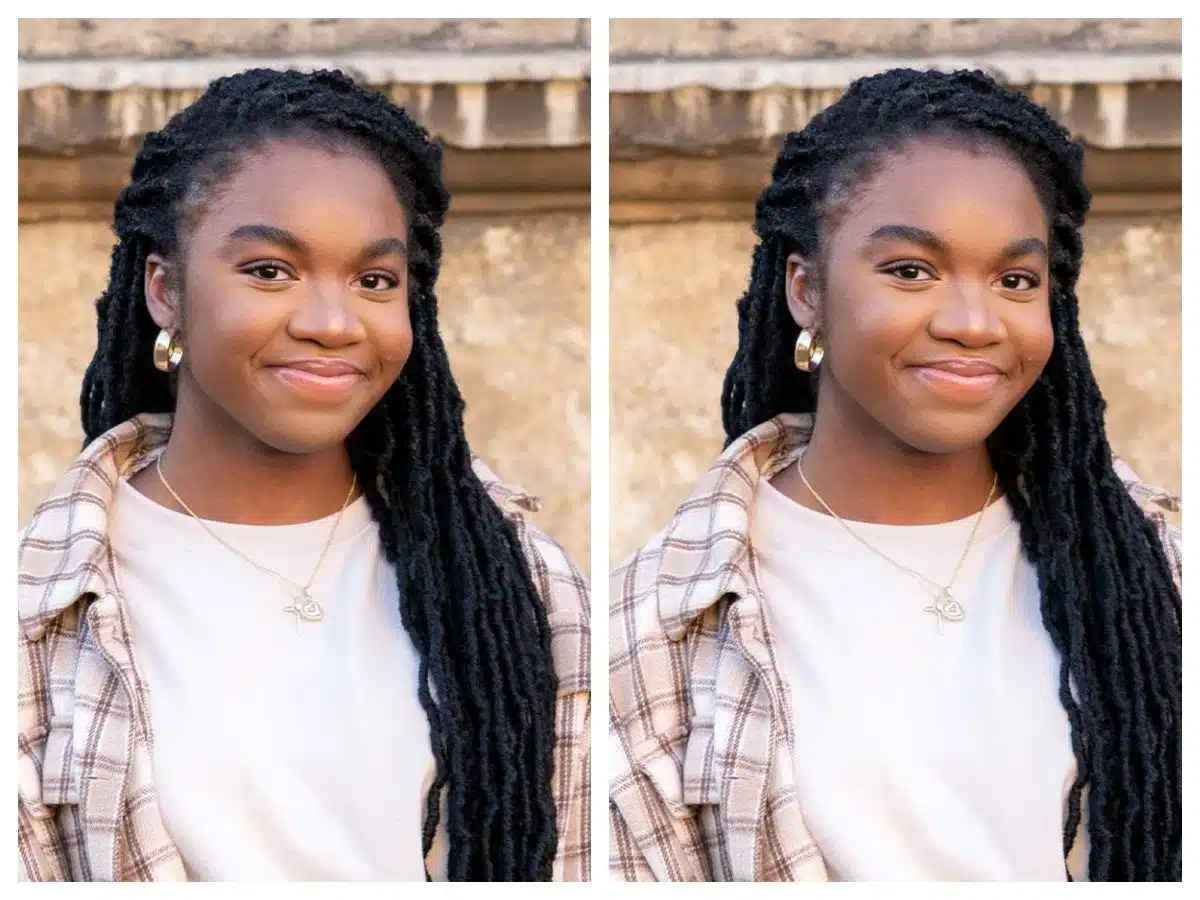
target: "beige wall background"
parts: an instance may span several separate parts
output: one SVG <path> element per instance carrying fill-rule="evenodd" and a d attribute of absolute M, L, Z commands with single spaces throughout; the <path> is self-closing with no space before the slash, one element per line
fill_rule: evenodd
<path fill-rule="evenodd" d="M 316 56 L 350 67 L 409 106 L 448 148 L 447 177 L 455 197 L 444 233 L 444 264 L 439 283 L 441 326 L 456 377 L 467 401 L 466 428 L 473 448 L 502 476 L 541 496 L 544 505 L 533 521 L 560 540 L 585 571 L 589 552 L 589 264 L 587 76 L 587 21 L 315 20 L 25 20 L 18 26 L 22 73 L 18 257 L 19 516 L 22 524 L 80 448 L 78 387 L 95 345 L 94 302 L 106 283 L 113 239 L 109 227 L 112 204 L 142 134 L 195 95 L 215 73 L 243 68 L 251 56 L 275 65 L 309 65 Z"/>
<path fill-rule="evenodd" d="M 839 77 L 893 65 L 977 65 L 1004 72 L 1052 108 L 1089 144 L 1088 174 L 1098 207 L 1085 231 L 1085 260 L 1079 292 L 1085 337 L 1108 407 L 1107 425 L 1113 445 L 1144 477 L 1177 491 L 1181 489 L 1181 248 L 1178 75 L 1181 45 L 1179 20 L 964 20 L 616 21 L 611 22 L 612 219 L 611 242 L 611 555 L 614 565 L 669 522 L 676 508 L 721 450 L 720 393 L 723 374 L 736 346 L 736 301 L 749 281 L 754 197 L 766 182 L 780 137 L 840 94 Z"/>

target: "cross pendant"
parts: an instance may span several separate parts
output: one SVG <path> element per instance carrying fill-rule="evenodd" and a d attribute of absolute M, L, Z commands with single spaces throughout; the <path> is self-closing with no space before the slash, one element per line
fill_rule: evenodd
<path fill-rule="evenodd" d="M 923 610 L 936 616 L 939 634 L 943 633 L 942 622 L 960 622 L 965 616 L 965 611 L 961 604 L 952 596 L 948 588 L 943 588 L 930 606 L 926 606 Z"/>
<path fill-rule="evenodd" d="M 310 622 L 319 622 L 323 619 L 324 613 L 322 606 L 312 597 L 308 588 L 303 588 L 293 599 L 292 604 L 283 608 L 284 613 L 294 614 L 298 632 L 301 621 Z"/>

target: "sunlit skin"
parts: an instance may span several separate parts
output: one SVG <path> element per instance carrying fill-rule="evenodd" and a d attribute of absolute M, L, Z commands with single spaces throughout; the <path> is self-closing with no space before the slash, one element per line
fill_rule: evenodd
<path fill-rule="evenodd" d="M 932 524 L 969 516 L 981 508 L 995 475 L 983 443 L 1035 382 L 1051 355 L 1054 342 L 1049 303 L 1048 224 L 1033 184 L 1021 165 L 992 149 L 968 149 L 939 139 L 917 139 L 892 154 L 858 191 L 826 236 L 823 278 L 814 290 L 811 262 L 793 254 L 788 261 L 788 304 L 800 327 L 816 327 L 826 351 L 819 372 L 815 432 L 804 458 L 804 474 L 829 505 L 844 519 L 895 524 Z M 824 511 L 800 481 L 793 465 L 776 477 L 775 485 L 802 505 Z"/>
<path fill-rule="evenodd" d="M 180 329 L 183 345 L 174 428 L 161 466 L 171 485 L 201 517 L 250 524 L 281 524 L 314 520 L 341 508 L 352 478 L 345 440 L 398 377 L 413 347 L 407 295 L 407 217 L 383 168 L 368 156 L 352 150 L 336 151 L 294 139 L 272 142 L 250 155 L 205 206 L 191 232 L 184 236 L 182 264 L 152 254 L 146 265 L 146 296 L 151 316 L 160 327 Z M 150 467 L 130 481 L 138 490 L 167 507 L 179 508 Z"/>

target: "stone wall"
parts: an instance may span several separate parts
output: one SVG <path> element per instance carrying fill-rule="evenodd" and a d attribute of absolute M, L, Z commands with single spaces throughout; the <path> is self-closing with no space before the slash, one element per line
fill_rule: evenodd
<path fill-rule="evenodd" d="M 439 284 L 441 325 L 454 371 L 467 403 L 467 430 L 472 446 L 503 477 L 541 496 L 544 506 L 533 520 L 561 541 L 585 571 L 589 556 L 589 236 L 588 23 L 584 20 L 23 20 L 19 26 L 19 226 L 18 230 L 19 516 L 21 524 L 79 449 L 79 381 L 95 346 L 94 301 L 107 280 L 112 205 L 142 134 L 195 97 L 211 77 L 257 64 L 304 67 L 342 65 L 406 105 L 445 145 L 447 181 L 454 196 L 444 235 L 444 265 Z"/>
<path fill-rule="evenodd" d="M 474 57 L 500 51 L 534 56 L 556 51 L 587 51 L 590 44 L 590 22 L 586 19 L 201 19 L 28 19 L 19 21 L 18 48 L 20 59 L 178 59 L 223 57 L 288 57 L 303 54 L 339 54 L 371 52 L 394 57 L 399 54 L 446 52 Z"/>
<path fill-rule="evenodd" d="M 1180 52 L 1181 19 L 1013 19 L 993 18 L 917 19 L 796 19 L 730 19 L 610 20 L 609 43 L 612 60 L 686 60 L 786 58 L 831 59 L 870 56 L 894 56 L 914 59 L 942 54 L 1012 52 L 1025 56 L 1042 51 L 1057 55 L 1075 52 Z"/>

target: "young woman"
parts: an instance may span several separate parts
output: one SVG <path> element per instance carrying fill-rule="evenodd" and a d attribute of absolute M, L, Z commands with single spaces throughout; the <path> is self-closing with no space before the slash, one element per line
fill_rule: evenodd
<path fill-rule="evenodd" d="M 611 791 L 613 876 L 641 880 L 1056 880 L 1179 880 L 1181 876 L 1181 540 L 1164 515 L 1177 501 L 1137 480 L 1112 454 L 1077 315 L 1082 226 L 1090 200 L 1082 175 L 1083 151 L 1044 110 L 979 73 L 896 70 L 855 82 L 840 100 L 787 140 L 755 213 L 758 238 L 750 284 L 738 307 L 739 344 L 721 397 L 727 448 L 663 532 L 613 575 L 611 728 L 618 755 Z"/>
<path fill-rule="evenodd" d="M 462 425 L 463 404 L 438 333 L 435 291 L 447 205 L 440 150 L 405 112 L 341 74 L 253 71 L 216 81 L 199 100 L 145 140 L 117 206 L 110 283 L 98 303 L 98 345 L 81 390 L 86 448 L 34 515 L 19 544 L 19 876 L 34 880 L 425 880 L 580 880 L 588 877 L 588 636 L 586 583 L 559 546 L 521 519 L 534 499 L 498 481 L 469 451 Z"/>

